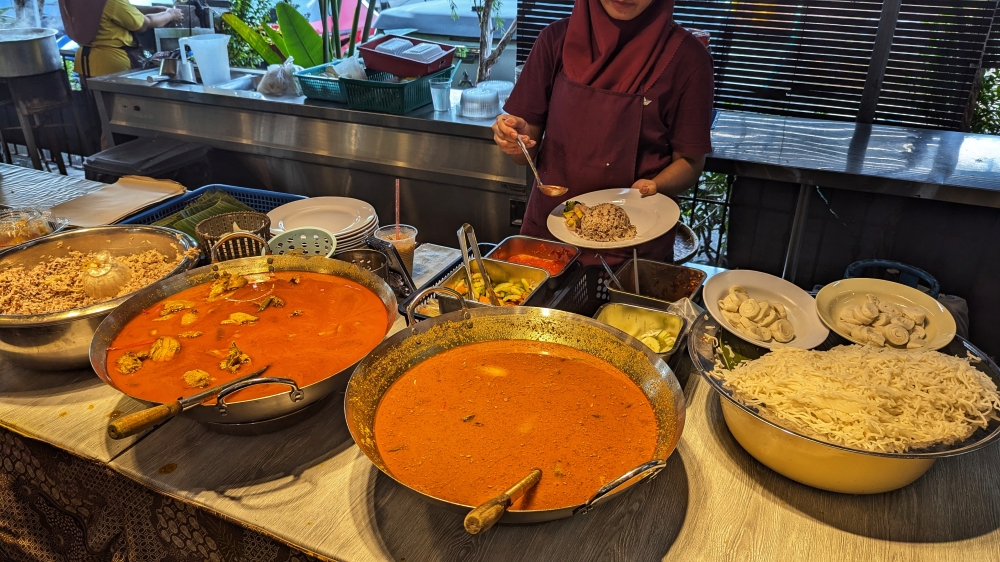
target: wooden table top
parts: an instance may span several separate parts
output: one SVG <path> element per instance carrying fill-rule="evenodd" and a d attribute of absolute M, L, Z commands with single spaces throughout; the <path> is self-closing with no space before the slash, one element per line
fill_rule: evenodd
<path fill-rule="evenodd" d="M 994 446 L 962 457 L 940 460 L 925 476 L 903 490 L 872 496 L 851 496 L 815 490 L 778 475 L 749 456 L 727 431 L 715 392 L 695 374 L 687 384 L 687 421 L 680 444 L 662 474 L 584 515 L 538 525 L 497 527 L 475 538 L 462 530 L 462 516 L 427 504 L 379 472 L 349 439 L 340 396 L 304 423 L 278 433 L 250 438 L 219 435 L 185 419 L 171 422 L 115 459 L 110 467 L 158 491 L 191 502 L 325 558 L 340 560 L 661 560 L 947 560 L 992 559 L 1000 549 L 1000 448 Z"/>
<path fill-rule="evenodd" d="M 36 206 L 47 208 L 66 202 L 102 188 L 108 184 L 82 179 L 69 177 L 43 171 L 0 163 L 0 207 L 21 207 Z"/>
<path fill-rule="evenodd" d="M 129 413 L 144 408 L 141 403 L 126 396 L 102 382 L 91 369 L 63 372 L 34 371 L 17 367 L 0 359 L 0 425 L 16 433 L 48 443 L 81 457 L 106 463 L 137 441 L 138 436 L 116 441 L 107 437 L 106 428 L 112 413 Z"/>

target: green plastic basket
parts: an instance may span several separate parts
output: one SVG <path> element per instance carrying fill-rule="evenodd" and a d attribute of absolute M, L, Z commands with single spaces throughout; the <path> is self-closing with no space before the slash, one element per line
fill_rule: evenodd
<path fill-rule="evenodd" d="M 436 78 L 448 78 L 453 74 L 454 66 L 435 73 L 406 82 L 400 83 L 386 82 L 396 77 L 388 73 L 366 69 L 369 80 L 361 80 L 341 78 L 342 86 L 346 90 L 348 106 L 352 109 L 403 115 L 432 102 L 429 81 Z"/>
<path fill-rule="evenodd" d="M 341 103 L 347 103 L 347 95 L 339 80 L 329 77 L 325 72 L 326 67 L 333 65 L 341 61 L 334 61 L 297 72 L 293 75 L 298 79 L 303 95 L 309 98 L 319 99 Z"/>

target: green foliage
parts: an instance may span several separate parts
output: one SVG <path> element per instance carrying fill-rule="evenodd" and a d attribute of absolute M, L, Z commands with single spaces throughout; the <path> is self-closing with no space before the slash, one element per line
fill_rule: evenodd
<path fill-rule="evenodd" d="M 274 0 L 232 0 L 230 8 L 231 13 L 251 29 L 258 29 L 269 22 L 271 6 Z M 223 21 L 222 31 L 232 37 L 228 44 L 231 65 L 235 67 L 253 68 L 259 66 L 263 60 L 260 54 L 252 47 L 231 27 Z"/>
<path fill-rule="evenodd" d="M 230 13 L 224 13 L 222 17 L 223 22 L 233 30 L 239 38 L 246 42 L 246 44 L 268 64 L 280 64 L 282 61 L 280 56 L 271 48 L 271 46 L 259 30 L 251 28 L 234 14 Z M 266 24 L 262 27 L 266 30 L 271 28 Z"/>
<path fill-rule="evenodd" d="M 81 83 L 79 75 L 75 71 L 75 63 L 73 59 L 63 59 L 63 67 L 67 74 L 72 91 L 81 91 L 82 89 Z"/>
<path fill-rule="evenodd" d="M 312 27 L 307 19 L 293 7 L 289 4 L 283 2 L 276 5 L 278 22 L 284 42 L 286 56 L 293 57 L 296 64 L 306 68 L 320 65 L 324 62 L 322 37 Z"/>
<path fill-rule="evenodd" d="M 700 243 L 700 249 L 693 262 L 717 265 L 725 265 L 728 223 L 726 210 L 728 206 L 729 185 L 726 174 L 703 172 L 696 186 L 681 194 L 677 199 L 681 210 L 681 220 L 691 227 Z"/>
<path fill-rule="evenodd" d="M 970 126 L 970 131 L 976 133 L 1000 135 L 1000 69 L 987 69 L 984 75 Z"/>
<path fill-rule="evenodd" d="M 286 51 L 284 40 L 279 31 L 275 30 L 271 25 L 263 25 L 263 31 L 276 49 L 281 53 L 283 58 Z"/>
<path fill-rule="evenodd" d="M 12 26 L 16 23 L 16 17 L 13 12 L 14 8 L 10 6 L 6 7 L 0 7 L 0 28 L 4 28 Z"/>

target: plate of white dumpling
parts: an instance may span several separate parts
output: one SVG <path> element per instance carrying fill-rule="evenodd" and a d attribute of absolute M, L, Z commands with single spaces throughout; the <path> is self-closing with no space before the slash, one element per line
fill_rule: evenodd
<path fill-rule="evenodd" d="M 829 331 L 817 315 L 815 301 L 808 293 L 784 279 L 758 271 L 746 270 L 731 270 L 713 276 L 704 284 L 703 293 L 706 308 L 713 318 L 728 331 L 748 342 L 771 349 L 789 347 L 811 349 L 823 343 L 829 335 Z"/>
<path fill-rule="evenodd" d="M 952 314 L 932 297 L 914 288 L 886 280 L 862 278 L 853 278 L 834 282 L 822 288 L 816 298 L 817 312 L 824 323 L 841 336 L 855 343 L 877 347 L 888 347 L 911 350 L 938 350 L 947 345 L 955 336 L 956 324 Z"/>

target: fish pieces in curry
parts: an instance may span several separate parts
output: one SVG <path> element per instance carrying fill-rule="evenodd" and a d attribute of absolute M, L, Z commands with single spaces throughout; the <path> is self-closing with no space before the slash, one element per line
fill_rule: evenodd
<path fill-rule="evenodd" d="M 285 305 L 284 301 L 277 296 L 271 295 L 264 299 L 259 305 L 258 313 L 263 311 L 270 306 L 278 308 L 284 307 Z"/>
<path fill-rule="evenodd" d="M 248 281 L 244 276 L 237 274 L 232 274 L 228 272 L 223 272 L 213 283 L 208 296 L 207 301 L 212 302 L 224 298 L 230 293 L 247 285 Z"/>
<path fill-rule="evenodd" d="M 169 361 L 175 358 L 182 348 L 179 340 L 168 336 L 158 338 L 152 345 L 149 354 L 152 360 L 158 362 Z"/>
<path fill-rule="evenodd" d="M 211 375 L 206 371 L 199 369 L 195 369 L 187 371 L 183 375 L 183 379 L 188 386 L 192 388 L 202 388 L 206 387 L 211 383 L 212 379 Z"/>
<path fill-rule="evenodd" d="M 142 366 L 142 361 L 149 358 L 149 354 L 144 351 L 136 352 L 128 351 L 118 359 L 116 363 L 119 372 L 126 375 L 131 374 L 139 370 Z"/>
<path fill-rule="evenodd" d="M 230 314 L 228 319 L 222 321 L 221 324 L 226 325 L 239 325 L 252 324 L 258 321 L 259 318 L 243 312 L 236 312 Z"/>
<path fill-rule="evenodd" d="M 219 368 L 235 374 L 242 365 L 250 362 L 251 360 L 249 356 L 241 351 L 234 341 L 230 347 L 226 356 L 219 364 Z"/>
<path fill-rule="evenodd" d="M 164 302 L 159 316 L 167 316 L 180 311 L 193 308 L 196 304 L 194 302 L 182 300 L 170 300 Z"/>

